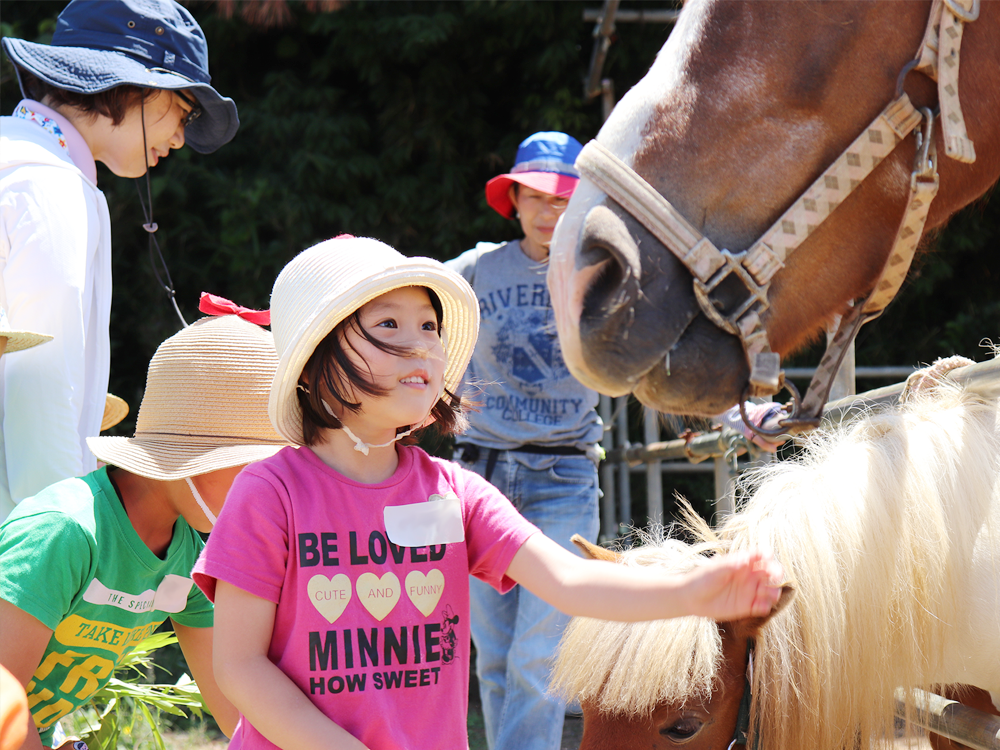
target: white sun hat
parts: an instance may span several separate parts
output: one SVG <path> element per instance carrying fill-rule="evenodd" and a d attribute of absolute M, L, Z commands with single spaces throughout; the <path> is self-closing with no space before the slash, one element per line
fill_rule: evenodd
<path fill-rule="evenodd" d="M 54 337 L 49 335 L 20 330 L 12 330 L 4 310 L 1 306 L 0 309 L 0 338 L 7 338 L 5 352 L 13 352 L 27 349 L 48 341 Z"/>
<path fill-rule="evenodd" d="M 447 359 L 444 377 L 445 388 L 452 393 L 457 392 L 477 339 L 479 326 L 479 308 L 475 293 L 465 279 L 436 260 L 422 257 L 409 258 L 376 239 L 343 236 L 320 243 L 302 252 L 286 265 L 274 284 L 271 300 L 272 328 L 279 361 L 270 394 L 268 412 L 274 428 L 292 443 L 303 446 L 302 413 L 296 393 L 301 372 L 318 344 L 342 321 L 368 302 L 393 289 L 415 286 L 433 290 L 442 304 L 442 337 Z"/>

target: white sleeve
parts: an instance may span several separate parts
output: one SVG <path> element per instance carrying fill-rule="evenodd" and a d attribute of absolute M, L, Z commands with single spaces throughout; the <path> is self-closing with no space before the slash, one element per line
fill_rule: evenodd
<path fill-rule="evenodd" d="M 53 335 L 53 341 L 2 357 L 3 399 L 2 441 L 10 496 L 16 502 L 61 479 L 79 475 L 90 469 L 94 459 L 82 444 L 81 427 L 94 410 L 94 404 L 88 404 L 88 378 L 93 376 L 94 367 L 88 367 L 88 346 L 93 357 L 94 341 L 88 342 L 95 309 L 94 273 L 99 267 L 99 248 L 103 226 L 98 209 L 99 194 L 73 172 L 55 167 L 37 166 L 17 169 L 17 179 L 7 177 L 0 201 L 0 301 L 6 306 L 11 327 Z"/>

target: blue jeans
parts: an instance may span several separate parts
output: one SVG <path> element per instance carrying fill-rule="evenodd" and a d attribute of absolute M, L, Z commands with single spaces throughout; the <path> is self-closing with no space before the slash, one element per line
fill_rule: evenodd
<path fill-rule="evenodd" d="M 519 585 L 503 596 L 488 584 L 474 578 L 470 580 L 471 632 L 477 651 L 477 673 L 488 745 L 493 750 L 559 750 L 566 704 L 548 694 L 551 660 L 569 618 Z M 595 542 L 599 527 L 597 467 L 585 456 L 562 456 L 501 452 L 490 480 L 524 516 L 558 544 L 575 552 L 569 537 L 577 533 Z M 483 476 L 489 451 L 481 448 L 478 461 L 461 465 Z"/>

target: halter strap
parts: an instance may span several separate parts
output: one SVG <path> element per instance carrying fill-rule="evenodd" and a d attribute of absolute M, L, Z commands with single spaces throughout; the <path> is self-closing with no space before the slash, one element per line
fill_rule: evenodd
<path fill-rule="evenodd" d="M 917 63 L 916 69 L 937 81 L 939 105 L 942 119 L 943 139 L 947 156 L 960 162 L 973 163 L 976 158 L 974 144 L 968 136 L 964 116 L 961 109 L 958 90 L 959 52 L 965 24 L 977 20 L 980 10 L 980 0 L 934 0 Z"/>
<path fill-rule="evenodd" d="M 736 745 L 744 745 L 747 750 L 755 750 L 756 743 L 751 744 L 749 740 L 750 718 L 752 699 L 754 641 L 748 638 L 746 651 L 747 663 L 745 674 L 745 680 L 744 691 L 739 705 L 737 718 L 732 738 L 727 750 L 731 750 Z"/>
<path fill-rule="evenodd" d="M 595 140 L 588 143 L 577 158 L 577 167 L 583 175 L 630 213 L 676 256 L 694 278 L 695 295 L 704 314 L 718 326 L 741 339 L 751 367 L 750 395 L 768 395 L 778 392 L 781 383 L 780 358 L 771 349 L 761 315 L 769 308 L 768 292 L 771 279 L 782 268 L 787 257 L 799 247 L 809 235 L 875 168 L 920 123 L 921 117 L 904 92 L 881 112 L 855 140 L 747 251 L 736 253 L 718 248 L 698 230 L 693 227 L 671 203 L 607 148 Z M 750 294 L 736 309 L 725 314 L 712 298 L 713 291 L 733 272 L 739 277 Z"/>

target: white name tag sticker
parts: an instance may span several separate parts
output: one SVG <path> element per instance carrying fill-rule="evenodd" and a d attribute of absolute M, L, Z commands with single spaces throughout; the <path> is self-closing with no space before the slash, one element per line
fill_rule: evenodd
<path fill-rule="evenodd" d="M 398 546 L 419 547 L 462 542 L 465 538 L 460 499 L 451 492 L 444 495 L 433 495 L 425 502 L 384 508 L 384 520 L 386 531 L 390 541 Z"/>

